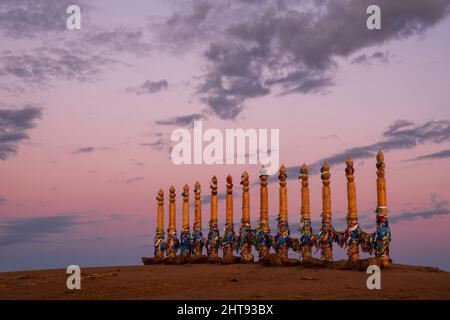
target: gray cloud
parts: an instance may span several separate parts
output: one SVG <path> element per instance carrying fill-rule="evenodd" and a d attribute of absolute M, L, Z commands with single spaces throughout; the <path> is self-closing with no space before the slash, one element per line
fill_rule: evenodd
<path fill-rule="evenodd" d="M 0 246 L 4 246 L 16 244 L 21 244 L 33 242 L 47 235 L 61 233 L 69 229 L 78 222 L 78 214 L 74 213 L 69 213 L 56 216 L 44 217 L 21 218 L 17 219 L 6 219 L 0 223 Z"/>
<path fill-rule="evenodd" d="M 95 151 L 96 149 L 95 147 L 89 146 L 87 147 L 82 147 L 78 149 L 75 151 L 74 152 L 75 154 L 86 153 L 91 153 Z"/>
<path fill-rule="evenodd" d="M 2 0 L 0 4 L 0 34 L 15 39 L 31 39 L 38 38 L 45 44 L 37 47 L 19 51 L 4 50 L 0 57 L 0 75 L 8 84 L 0 84 L 0 89 L 11 94 L 17 94 L 24 91 L 23 84 L 29 90 L 31 85 L 38 86 L 49 85 L 51 80 L 74 80 L 82 82 L 99 80 L 101 73 L 116 64 L 127 65 L 115 59 L 118 53 L 131 53 L 135 55 L 142 55 L 147 53 L 152 49 L 150 44 L 145 41 L 144 28 L 119 27 L 112 30 L 96 27 L 90 24 L 90 12 L 95 8 L 83 1 L 61 0 Z M 74 3 L 80 6 L 82 11 L 82 29 L 79 31 L 67 33 L 66 20 L 66 8 Z M 14 79 L 20 83 L 13 83 Z"/>
<path fill-rule="evenodd" d="M 211 3 L 208 1 L 193 1 L 191 6 L 188 8 L 184 8 L 187 12 L 179 12 L 174 14 L 166 20 L 163 24 L 150 22 L 149 29 L 157 31 L 157 35 L 161 43 L 168 44 L 171 46 L 174 51 L 184 50 L 188 47 L 191 47 L 201 39 L 209 38 L 218 30 L 214 24 L 209 23 L 210 19 L 213 15 L 209 14 L 216 9 L 216 4 Z"/>
<path fill-rule="evenodd" d="M 67 30 L 66 23 L 67 14 L 65 9 L 71 4 L 79 5 L 82 10 L 83 17 L 82 23 L 88 22 L 90 6 L 83 1 L 75 0 L 2 0 L 0 3 L 0 30 L 4 36 L 16 39 L 31 39 L 45 35 L 50 35 L 63 32 Z"/>
<path fill-rule="evenodd" d="M 404 212 L 396 215 L 391 215 L 389 219 L 391 223 L 396 223 L 402 221 L 410 221 L 415 220 L 421 218 L 430 218 L 438 216 L 446 216 L 450 214 L 450 211 L 448 207 L 448 201 L 441 198 L 435 194 L 431 194 L 431 203 L 429 207 L 421 210 Z"/>
<path fill-rule="evenodd" d="M 112 51 L 118 53 L 132 53 L 136 55 L 141 55 L 146 54 L 152 50 L 153 48 L 151 44 L 145 41 L 145 35 L 144 30 L 140 28 L 124 27 L 119 27 L 112 30 L 94 29 L 90 32 L 85 33 L 82 38 L 83 45 L 88 45 L 92 47 L 99 47 L 108 52 Z"/>
<path fill-rule="evenodd" d="M 6 201 L 5 197 L 1 196 L 0 197 L 0 205 L 3 205 Z"/>
<path fill-rule="evenodd" d="M 385 63 L 389 62 L 389 55 L 386 51 L 386 53 L 381 52 L 380 50 L 369 55 L 368 54 L 364 54 L 360 55 L 353 59 L 351 61 L 352 64 L 370 64 L 373 62 L 381 62 Z"/>
<path fill-rule="evenodd" d="M 76 80 L 82 82 L 92 81 L 98 79 L 98 74 L 108 66 L 119 63 L 117 60 L 107 58 L 101 55 L 93 54 L 86 50 L 77 47 L 69 48 L 56 48 L 39 47 L 29 51 L 3 54 L 0 58 L 0 69 L 4 76 L 9 76 L 14 79 L 18 79 L 32 85 L 37 84 L 39 85 L 48 83 L 51 79 L 68 80 Z"/>
<path fill-rule="evenodd" d="M 428 143 L 442 143 L 450 141 L 450 120 L 432 121 L 417 125 L 410 121 L 402 120 L 398 120 L 388 127 L 383 134 L 383 140 L 367 145 L 352 148 L 317 161 L 309 166 L 310 172 L 314 174 L 318 173 L 321 166 L 326 161 L 331 165 L 339 165 L 344 164 L 347 157 L 351 155 L 353 159 L 362 159 L 373 158 L 378 150 L 382 150 L 386 152 L 396 150 L 411 149 L 421 144 Z M 288 179 L 296 179 L 298 176 L 299 167 L 288 167 Z"/>
<path fill-rule="evenodd" d="M 136 177 L 132 177 L 121 181 L 124 183 L 127 184 L 133 184 L 141 181 L 145 178 L 142 176 L 138 176 Z"/>
<path fill-rule="evenodd" d="M 149 147 L 154 150 L 158 151 L 162 151 L 168 144 L 165 139 L 161 137 L 162 138 L 159 138 L 155 141 L 147 143 L 140 143 L 141 146 Z"/>
<path fill-rule="evenodd" d="M 140 94 L 152 94 L 158 92 L 162 90 L 166 90 L 168 87 L 168 82 L 167 80 L 151 81 L 147 80 L 142 84 L 136 87 L 131 87 L 127 88 L 127 91 L 132 92 L 134 92 L 139 95 Z"/>
<path fill-rule="evenodd" d="M 35 127 L 35 120 L 42 118 L 42 111 L 40 108 L 32 106 L 26 106 L 20 109 L 0 109 L 0 160 L 6 160 L 9 156 L 17 154 L 18 149 L 18 145 L 25 140 L 29 139 L 28 131 Z"/>
<path fill-rule="evenodd" d="M 176 13 L 160 27 L 161 37 L 168 42 L 172 42 L 179 51 L 185 50 L 181 45 L 191 43 L 205 45 L 204 57 L 206 61 L 206 70 L 197 92 L 201 101 L 207 105 L 211 113 L 223 119 L 234 119 L 242 112 L 247 99 L 264 96 L 273 93 L 282 94 L 319 92 L 333 85 L 333 79 L 337 69 L 336 57 L 348 58 L 359 50 L 392 40 L 396 40 L 422 33 L 445 17 L 449 13 L 450 2 L 446 0 L 428 1 L 374 0 L 314 1 L 300 0 L 298 1 L 230 1 L 225 4 L 214 1 L 193 2 L 193 9 L 187 13 Z M 366 16 L 366 8 L 371 4 L 379 4 L 383 9 L 383 21 L 382 30 L 374 32 L 365 28 Z M 364 59 L 383 59 L 380 51 Z"/>
<path fill-rule="evenodd" d="M 448 150 L 444 150 L 434 153 L 420 156 L 413 159 L 409 159 L 409 161 L 429 160 L 440 159 L 449 158 L 450 156 L 450 149 L 446 149 Z"/>
<path fill-rule="evenodd" d="M 96 151 L 103 151 L 111 149 L 108 147 L 101 147 L 85 146 L 87 147 L 82 147 L 74 151 L 73 150 L 73 154 L 87 154 L 92 153 Z"/>
<path fill-rule="evenodd" d="M 196 114 L 191 114 L 187 115 L 179 116 L 172 117 L 164 120 L 159 120 L 155 122 L 155 124 L 160 125 L 181 126 L 186 126 L 190 125 L 194 122 L 193 121 L 205 119 L 205 114 L 204 114 L 194 113 Z"/>

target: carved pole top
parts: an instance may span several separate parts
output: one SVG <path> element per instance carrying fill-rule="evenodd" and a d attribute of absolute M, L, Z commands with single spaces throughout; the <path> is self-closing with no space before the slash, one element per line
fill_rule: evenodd
<path fill-rule="evenodd" d="M 268 172 L 266 167 L 264 165 L 261 167 L 260 174 L 260 178 L 265 177 L 269 176 L 268 175 Z"/>
<path fill-rule="evenodd" d="M 346 175 L 348 182 L 353 182 L 354 180 L 354 168 L 353 166 L 354 162 L 351 156 L 349 156 L 346 161 L 346 164 L 347 166 L 345 170 Z"/>
<path fill-rule="evenodd" d="M 218 184 L 218 180 L 216 176 L 212 176 L 214 177 L 212 178 L 210 184 L 210 188 L 212 192 L 213 195 L 217 194 Z"/>
<path fill-rule="evenodd" d="M 162 189 L 161 188 L 158 192 L 156 199 L 158 202 L 162 203 L 164 199 L 164 193 Z"/>
<path fill-rule="evenodd" d="M 199 182 L 197 181 L 194 186 L 194 193 L 200 193 L 201 189 L 201 186 Z"/>
<path fill-rule="evenodd" d="M 227 194 L 232 194 L 233 183 L 232 182 L 232 176 L 230 175 L 228 175 L 226 179 L 227 184 L 226 186 L 227 190 Z"/>
<path fill-rule="evenodd" d="M 384 155 L 382 151 L 380 149 L 379 152 L 378 152 L 376 157 L 378 162 L 384 162 Z"/>
<path fill-rule="evenodd" d="M 249 182 L 249 175 L 247 171 L 244 171 L 241 177 L 241 184 L 246 184 L 244 183 L 248 184 Z"/>
<path fill-rule="evenodd" d="M 299 178 L 302 178 L 302 176 L 307 176 L 308 174 L 308 168 L 306 164 L 304 162 L 303 164 L 300 168 L 300 174 Z"/>
<path fill-rule="evenodd" d="M 385 174 L 385 170 L 384 155 L 380 149 L 376 157 L 377 159 L 376 168 L 377 166 L 377 174 L 378 178 L 384 178 Z"/>
<path fill-rule="evenodd" d="M 306 164 L 304 163 L 300 168 L 300 174 L 299 179 L 303 180 L 301 182 L 301 183 L 303 187 L 308 187 L 308 168 Z"/>
<path fill-rule="evenodd" d="M 286 183 L 287 176 L 286 174 L 287 170 L 285 166 L 284 167 L 284 163 L 280 168 L 279 171 L 279 175 L 278 177 L 280 181 L 280 185 L 284 185 L 285 187 Z"/>
<path fill-rule="evenodd" d="M 354 163 L 354 162 L 351 156 L 348 156 L 346 161 L 347 167 L 353 167 Z"/>
<path fill-rule="evenodd" d="M 328 186 L 330 183 L 330 181 L 329 180 L 331 175 L 330 174 L 329 169 L 330 171 L 330 167 L 328 163 L 329 162 L 325 162 L 322 167 L 321 170 L 321 178 L 324 186 Z"/>
<path fill-rule="evenodd" d="M 170 193 L 169 198 L 170 202 L 173 203 L 175 202 L 175 197 L 176 197 L 175 193 L 175 189 L 174 186 L 171 186 L 169 190 Z"/>
<path fill-rule="evenodd" d="M 182 195 L 185 199 L 186 200 L 188 199 L 189 195 L 189 187 L 186 183 L 183 188 L 183 192 Z"/>

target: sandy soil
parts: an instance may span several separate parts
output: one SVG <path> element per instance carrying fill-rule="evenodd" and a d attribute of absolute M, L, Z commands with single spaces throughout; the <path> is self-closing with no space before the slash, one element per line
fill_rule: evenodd
<path fill-rule="evenodd" d="M 266 267 L 255 264 L 251 265 L 218 265 L 202 264 L 200 265 L 162 265 L 90 268 L 82 268 L 81 290 L 68 290 L 66 286 L 67 276 L 64 269 L 4 273 L 0 273 L 0 299 L 450 299 L 450 273 L 441 271 L 434 268 L 394 265 L 381 273 L 381 290 L 367 290 L 366 281 L 369 275 L 360 271 L 320 269 L 307 269 L 303 267 Z"/>

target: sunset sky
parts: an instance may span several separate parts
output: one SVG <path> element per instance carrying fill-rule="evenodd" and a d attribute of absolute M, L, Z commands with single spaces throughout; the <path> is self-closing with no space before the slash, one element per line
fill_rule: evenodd
<path fill-rule="evenodd" d="M 140 257 L 153 255 L 157 190 L 165 190 L 167 210 L 169 186 L 174 185 L 177 191 L 178 225 L 181 220 L 181 193 L 183 184 L 190 184 L 192 201 L 195 180 L 201 182 L 203 195 L 209 195 L 209 181 L 214 174 L 219 178 L 219 192 L 225 191 L 225 177 L 230 173 L 234 179 L 236 230 L 241 213 L 239 178 L 244 170 L 249 171 L 251 183 L 257 183 L 260 165 L 174 165 L 170 159 L 170 133 L 177 128 L 192 130 L 192 120 L 202 120 L 204 129 L 280 129 L 279 158 L 288 169 L 289 220 L 292 233 L 297 233 L 300 216 L 300 184 L 297 178 L 301 163 L 310 165 L 311 208 L 315 231 L 320 222 L 321 202 L 321 184 L 318 168 L 327 159 L 331 165 L 332 211 L 336 229 L 343 230 L 347 206 L 345 169 L 345 158 L 350 154 L 355 160 L 358 212 L 364 231 L 375 230 L 376 184 L 375 154 L 380 148 L 385 151 L 388 204 L 392 235 L 391 256 L 394 262 L 436 266 L 450 271 L 450 160 L 450 0 L 226 0 L 148 1 L 2 0 L 0 8 L 0 271 L 66 267 L 72 264 L 87 266 L 140 264 Z M 382 8 L 382 30 L 367 30 L 366 7 L 376 3 Z M 67 5 L 78 4 L 81 9 L 81 30 L 67 30 L 65 21 Z M 278 208 L 278 184 L 270 183 L 269 210 L 273 227 Z M 257 185 L 251 185 L 251 217 L 254 226 L 259 213 L 259 190 Z M 210 209 L 206 198 L 203 207 L 203 223 L 205 234 Z M 222 199 L 218 204 L 221 233 L 225 215 Z M 345 249 L 334 247 L 335 258 L 345 258 Z"/>

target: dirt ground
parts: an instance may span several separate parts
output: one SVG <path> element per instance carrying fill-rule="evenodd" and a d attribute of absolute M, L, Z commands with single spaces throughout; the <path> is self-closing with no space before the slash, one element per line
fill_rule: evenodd
<path fill-rule="evenodd" d="M 161 265 L 114 267 L 82 268 L 81 290 L 68 290 L 66 286 L 67 276 L 64 269 L 0 273 L 0 299 L 212 299 L 389 299 L 450 299 L 450 273 L 433 268 L 401 265 L 393 265 L 388 269 L 381 271 L 381 290 L 369 290 L 366 285 L 369 274 L 359 271 L 320 269 L 310 269 L 299 266 L 293 267 L 267 267 L 256 264 L 247 265 L 237 264 L 229 265 L 189 264 L 187 265 Z"/>

